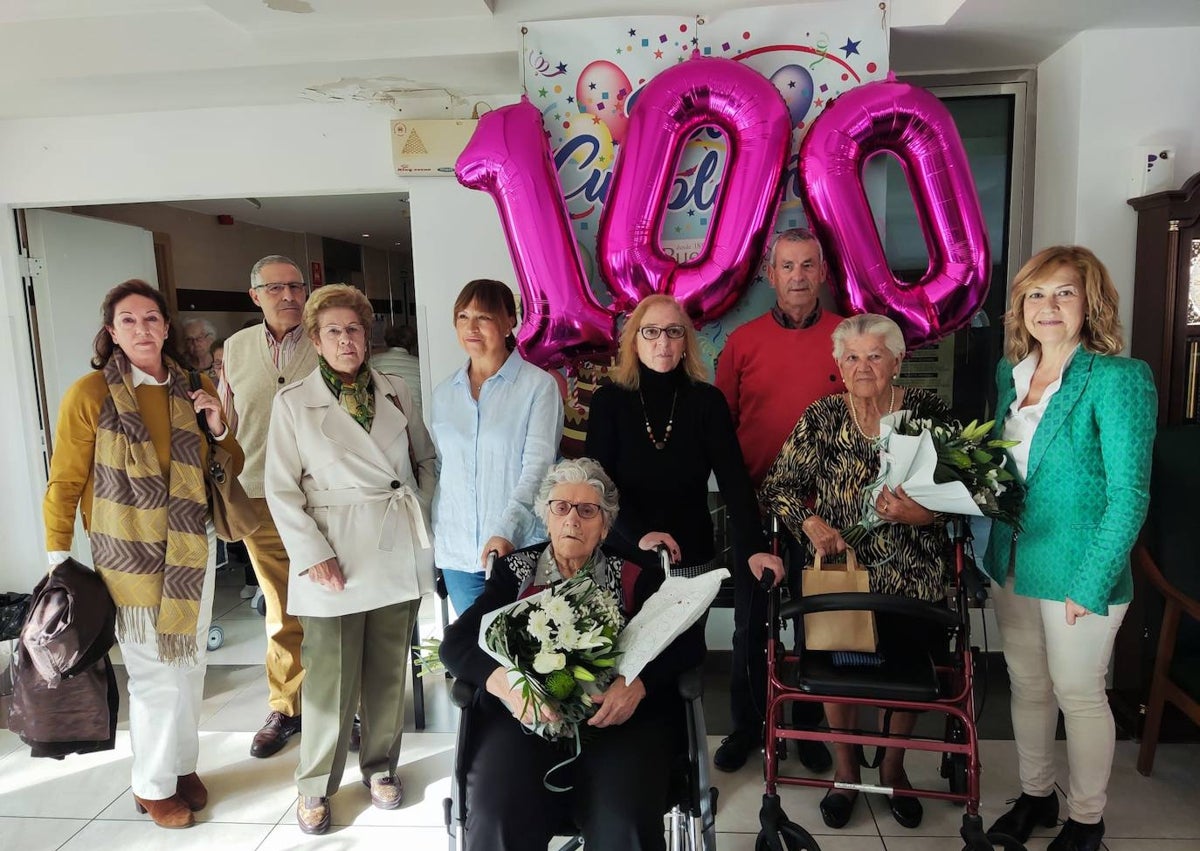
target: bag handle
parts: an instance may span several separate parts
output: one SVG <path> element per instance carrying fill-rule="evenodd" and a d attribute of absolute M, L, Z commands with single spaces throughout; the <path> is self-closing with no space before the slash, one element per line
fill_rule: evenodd
<path fill-rule="evenodd" d="M 848 546 L 846 550 L 846 572 L 863 570 L 858 563 L 856 553 L 854 548 Z M 814 560 L 812 569 L 819 571 L 822 569 L 822 557 L 818 551 L 814 555 Z"/>
<path fill-rule="evenodd" d="M 209 446 L 208 460 L 209 472 L 210 477 L 218 484 L 223 484 L 225 479 L 225 471 L 216 457 L 215 448 L 217 444 L 209 428 L 205 415 L 200 412 L 196 412 L 196 419 L 201 432 L 205 437 Z M 192 391 L 203 389 L 199 374 L 195 369 L 188 369 L 189 387 Z"/>

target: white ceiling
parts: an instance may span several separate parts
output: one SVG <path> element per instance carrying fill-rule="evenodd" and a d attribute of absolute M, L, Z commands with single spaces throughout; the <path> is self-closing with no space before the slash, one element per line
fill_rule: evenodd
<path fill-rule="evenodd" d="M 414 117 L 467 117 L 476 101 L 514 96 L 520 89 L 520 22 L 592 16 L 707 13 L 770 4 L 772 0 L 607 0 L 601 6 L 558 0 L 102 0 L 0 0 L 0 133 L 3 119 L 350 100 L 364 102 L 388 115 Z M 1200 0 L 893 0 L 890 11 L 892 68 L 901 73 L 1032 68 L 1084 29 L 1200 26 Z M 386 248 L 408 241 L 407 205 L 396 194 L 264 199 L 260 210 L 240 199 L 183 203 L 179 206 L 281 229 L 311 232 Z M 798 17 L 810 0 L 795 1 Z"/>

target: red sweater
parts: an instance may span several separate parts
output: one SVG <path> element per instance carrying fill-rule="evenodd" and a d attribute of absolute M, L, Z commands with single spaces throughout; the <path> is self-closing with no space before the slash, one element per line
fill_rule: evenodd
<path fill-rule="evenodd" d="M 756 488 L 760 485 L 786 439 L 809 405 L 821 397 L 846 390 L 833 356 L 831 334 L 843 318 L 823 310 L 822 315 L 814 325 L 806 329 L 785 329 L 768 313 L 743 325 L 730 334 L 718 361 L 715 382 L 727 399 L 749 474 Z"/>

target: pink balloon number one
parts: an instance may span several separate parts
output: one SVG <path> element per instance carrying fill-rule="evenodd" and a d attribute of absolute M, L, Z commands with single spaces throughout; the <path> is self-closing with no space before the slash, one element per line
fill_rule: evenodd
<path fill-rule="evenodd" d="M 516 336 L 525 359 L 545 368 L 556 368 L 581 355 L 605 351 L 613 346 L 615 315 L 600 305 L 590 288 L 555 171 L 539 110 L 523 96 L 521 102 L 486 112 L 456 164 L 456 173 L 463 186 L 487 192 L 496 203 L 517 275 L 523 304 L 523 320 Z"/>

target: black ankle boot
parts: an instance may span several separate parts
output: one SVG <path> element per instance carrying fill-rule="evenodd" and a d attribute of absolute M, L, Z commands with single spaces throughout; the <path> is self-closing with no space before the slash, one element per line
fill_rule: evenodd
<path fill-rule="evenodd" d="M 1000 817 L 988 830 L 987 834 L 998 833 L 1011 837 L 1023 844 L 1027 842 L 1034 828 L 1038 826 L 1050 828 L 1057 824 L 1059 805 L 1056 793 L 1052 791 L 1049 796 L 1037 797 L 1022 793 L 1011 809 Z"/>
<path fill-rule="evenodd" d="M 1100 848 L 1105 830 L 1103 820 L 1095 824 L 1083 824 L 1068 818 L 1057 837 L 1049 845 L 1047 851 L 1096 851 Z"/>

